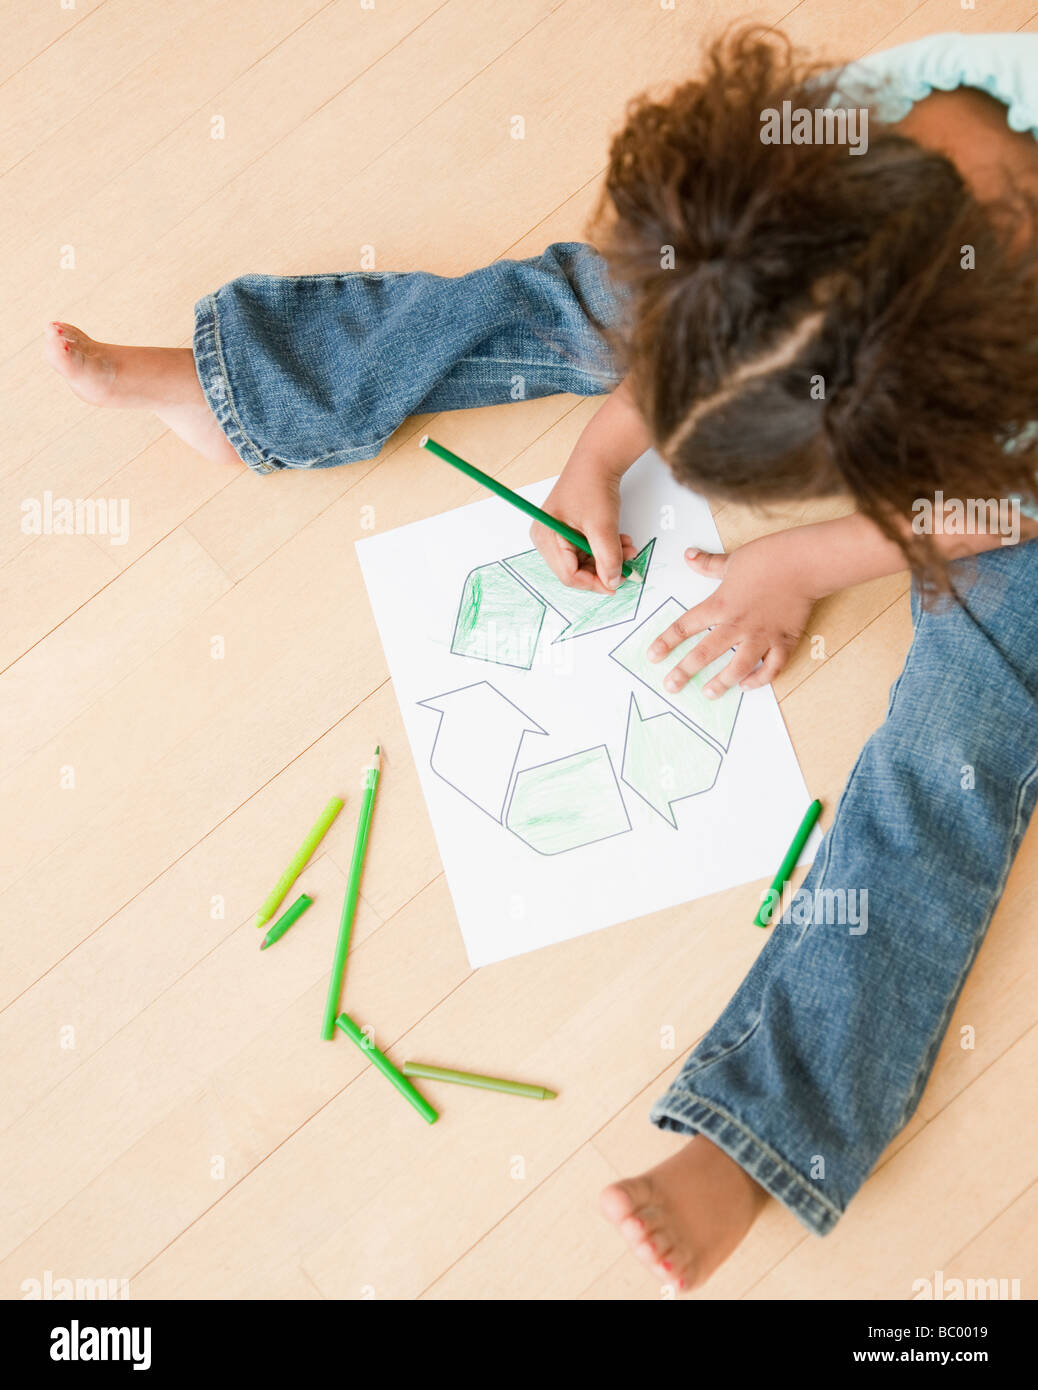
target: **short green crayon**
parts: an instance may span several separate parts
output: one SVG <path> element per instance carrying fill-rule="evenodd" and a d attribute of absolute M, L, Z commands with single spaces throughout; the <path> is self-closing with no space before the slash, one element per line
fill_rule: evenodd
<path fill-rule="evenodd" d="M 754 925 L 762 928 L 768 926 L 774 909 L 780 899 L 790 875 L 820 815 L 822 807 L 820 801 L 815 799 L 808 808 L 774 879 L 754 919 Z"/>
<path fill-rule="evenodd" d="M 342 808 L 344 803 L 339 797 L 333 797 L 328 803 L 257 914 L 256 926 L 261 927 L 271 918 Z"/>
<path fill-rule="evenodd" d="M 434 1123 L 438 1117 L 438 1113 L 394 1065 L 367 1037 L 358 1025 L 345 1013 L 341 1013 L 336 1020 L 337 1026 L 349 1037 L 428 1123 Z"/>
<path fill-rule="evenodd" d="M 303 893 L 271 927 L 261 943 L 260 949 L 263 950 L 280 939 L 303 913 L 312 905 L 312 898 Z"/>
<path fill-rule="evenodd" d="M 554 1099 L 558 1093 L 545 1087 L 444 1068 L 405 1060 L 401 1068 L 405 1075 L 431 1080 L 447 1082 L 502 1092 L 518 1096 L 541 1100 Z"/>

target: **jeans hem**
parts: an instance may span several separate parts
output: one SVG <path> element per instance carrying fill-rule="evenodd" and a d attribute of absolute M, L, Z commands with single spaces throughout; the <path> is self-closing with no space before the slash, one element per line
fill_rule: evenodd
<path fill-rule="evenodd" d="M 765 1145 L 741 1122 L 709 1101 L 682 1087 L 670 1089 L 653 1107 L 650 1113 L 651 1122 L 660 1128 L 688 1134 L 700 1132 L 743 1168 L 755 1181 L 784 1206 L 813 1234 L 823 1237 L 834 1228 L 843 1213 L 812 1189 L 805 1178 Z"/>
<path fill-rule="evenodd" d="M 195 322 L 193 349 L 196 372 L 207 404 L 239 458 L 251 469 L 260 474 L 269 474 L 284 465 L 269 459 L 246 435 L 233 404 L 230 382 L 221 350 L 215 295 L 209 294 L 195 304 Z"/>

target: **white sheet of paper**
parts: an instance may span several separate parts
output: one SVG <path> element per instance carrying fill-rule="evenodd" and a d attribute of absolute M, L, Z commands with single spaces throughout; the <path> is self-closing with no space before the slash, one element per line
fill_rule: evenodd
<path fill-rule="evenodd" d="M 650 668 L 643 651 L 662 628 L 717 587 L 689 570 L 682 556 L 689 545 L 719 552 L 719 537 L 704 499 L 678 486 L 661 460 L 649 452 L 629 470 L 622 484 L 622 527 L 642 546 L 655 538 L 640 595 L 622 585 L 609 613 L 587 616 L 585 597 L 552 585 L 531 548 L 528 519 L 499 498 L 486 500 L 358 542 L 358 554 L 470 961 L 479 966 L 774 874 L 810 800 L 771 688 L 730 694 L 711 704 L 700 697 L 698 677 L 679 697 L 665 697 L 660 683 L 675 658 Z M 548 479 L 521 491 L 540 504 L 556 480 Z M 819 837 L 816 831 L 801 858 L 809 862 Z"/>

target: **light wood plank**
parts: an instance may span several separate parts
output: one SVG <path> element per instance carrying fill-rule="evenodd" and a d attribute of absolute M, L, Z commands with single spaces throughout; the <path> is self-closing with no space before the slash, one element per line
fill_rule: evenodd
<path fill-rule="evenodd" d="M 683 1141 L 649 1127 L 646 1110 L 725 1003 L 766 938 L 750 926 L 758 884 L 471 974 L 352 549 L 372 514 L 379 530 L 477 499 L 479 491 L 414 447 L 422 427 L 515 485 L 555 474 L 599 402 L 567 397 L 407 422 L 376 461 L 346 469 L 264 479 L 209 467 L 145 414 L 90 411 L 38 364 L 38 328 L 57 313 L 112 339 L 188 343 L 193 299 L 239 272 L 350 269 L 370 244 L 380 266 L 456 272 L 582 235 L 627 97 L 691 72 L 701 39 L 749 12 L 727 0 L 669 11 L 612 0 L 548 0 L 497 8 L 472 0 L 251 6 L 236 0 L 150 11 L 136 0 L 78 1 L 76 11 L 34 9 L 0 59 L 0 129 L 6 129 L 2 247 L 5 449 L 0 465 L 1 717 L 10 733 L 0 783 L 0 910 L 27 929 L 0 934 L 2 1080 L 0 1296 L 46 1269 L 132 1277 L 135 1297 L 666 1298 L 595 1211 L 602 1183 L 651 1163 Z M 1034 1146 L 1018 1101 L 1033 1070 L 1037 945 L 1030 927 L 1038 854 L 1031 831 L 915 1117 L 890 1147 L 834 1236 L 819 1243 L 773 1203 L 737 1255 L 697 1297 L 909 1297 L 913 1277 L 1034 1277 L 1021 1229 L 1034 1220 Z M 810 787 L 832 808 L 862 742 L 879 722 L 911 633 L 901 576 L 820 604 L 811 621 L 826 656 L 801 648 L 777 686 Z M 435 1087 L 443 1118 L 429 1130 L 344 1039 L 329 1049 L 315 1038 L 356 812 L 355 773 L 378 739 L 387 754 L 345 1001 L 393 1053 L 541 1078 L 562 1092 L 551 1104 Z M 755 5 L 752 14 L 834 60 L 934 31 L 1036 26 L 1032 4 L 993 0 L 970 13 L 934 1 Z M 304 877 L 316 904 L 282 943 L 261 955 L 251 916 L 319 806 L 336 789 L 348 805 Z M 131 541 L 24 535 L 20 503 L 47 490 L 58 496 L 127 498 Z M 833 512 L 826 503 L 764 516 L 728 506 L 717 513 L 726 545 Z M 56 246 L 77 245 L 77 271 L 58 270 Z M 227 140 L 208 140 L 212 113 L 227 116 Z M 509 138 L 512 115 L 526 117 L 525 141 Z M 57 786 L 66 765 L 76 768 L 75 791 Z M 977 1134 L 993 1159 L 973 1164 Z"/>
<path fill-rule="evenodd" d="M 881 1168 L 856 1200 L 855 1220 L 842 1222 L 826 1239 L 805 1241 L 752 1289 L 750 1298 L 911 1298 L 915 1279 L 931 1276 L 1034 1182 L 1034 1148 L 1038 1135 L 1038 1114 L 1018 1100 L 1028 1092 L 1038 1058 L 1038 1028 L 1034 1027 L 892 1160 Z M 983 1161 L 977 1161 L 978 1141 L 982 1135 Z M 964 1162 L 948 1162 L 949 1154 L 963 1155 Z"/>

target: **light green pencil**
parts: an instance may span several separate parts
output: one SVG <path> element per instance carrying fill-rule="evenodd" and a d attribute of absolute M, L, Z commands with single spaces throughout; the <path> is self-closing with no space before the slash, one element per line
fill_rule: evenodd
<path fill-rule="evenodd" d="M 285 896 L 344 805 L 340 798 L 333 797 L 325 807 L 320 816 L 259 911 L 255 925 L 260 928 L 272 917 Z"/>
<path fill-rule="evenodd" d="M 449 1069 L 405 1060 L 401 1069 L 405 1075 L 487 1089 L 539 1100 L 554 1099 L 558 1093 L 546 1087 Z"/>

